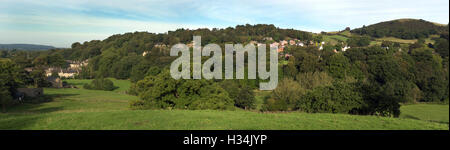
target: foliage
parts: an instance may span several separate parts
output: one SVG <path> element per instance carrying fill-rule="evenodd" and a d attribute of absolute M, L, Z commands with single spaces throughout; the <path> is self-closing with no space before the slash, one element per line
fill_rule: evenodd
<path fill-rule="evenodd" d="M 361 93 L 356 92 L 354 85 L 347 83 L 337 81 L 330 86 L 320 87 L 313 90 L 309 92 L 299 100 L 296 107 L 302 111 L 316 113 L 354 113 L 365 106 Z"/>
<path fill-rule="evenodd" d="M 437 25 L 433 23 L 422 20 L 405 19 L 401 20 L 396 20 L 383 22 L 368 26 L 363 26 L 362 28 L 358 28 L 350 31 L 353 33 L 364 35 L 368 35 L 374 37 L 391 37 L 389 36 L 405 39 L 427 38 L 429 35 L 436 34 L 441 31 L 446 29 L 445 27 Z"/>
<path fill-rule="evenodd" d="M 318 72 L 310 73 L 312 72 L 308 72 L 306 73 L 301 73 L 297 75 L 296 79 L 300 86 L 305 88 L 306 89 L 311 90 L 318 87 L 326 86 L 330 86 L 334 80 L 334 79 L 325 72 Z"/>
<path fill-rule="evenodd" d="M 246 83 L 242 82 L 235 82 L 238 80 L 226 80 L 221 83 L 221 87 L 228 92 L 230 98 L 234 100 L 234 105 L 237 107 L 247 109 L 251 109 L 255 108 L 255 95 L 252 89 Z"/>
<path fill-rule="evenodd" d="M 113 82 L 109 79 L 105 78 L 98 78 L 93 80 L 92 79 L 91 83 L 82 85 L 84 86 L 82 87 L 86 89 L 96 90 L 100 90 L 111 91 L 117 88 L 118 87 L 115 87 Z"/>
<path fill-rule="evenodd" d="M 19 69 L 20 69 L 17 65 L 12 62 L 8 60 L 2 61 L 4 60 L 0 60 L 0 104 L 2 108 L 2 111 L 5 112 L 7 107 L 12 103 L 12 94 L 17 91 L 15 90 L 19 87 L 23 85 L 23 81 L 19 77 Z"/>
<path fill-rule="evenodd" d="M 353 36 L 347 40 L 348 46 L 353 47 L 362 47 L 367 46 L 369 45 L 371 40 L 370 41 L 370 37 L 366 36 Z"/>
<path fill-rule="evenodd" d="M 137 82 L 134 86 L 132 93 L 138 94 L 141 99 L 145 101 L 145 103 L 153 108 L 165 108 L 172 109 L 170 108 L 181 109 L 232 109 L 234 104 L 228 93 L 224 89 L 220 87 L 220 85 L 209 80 L 176 80 L 171 77 L 169 71 L 167 70 L 155 76 L 148 76 Z"/>
<path fill-rule="evenodd" d="M 292 79 L 288 78 L 284 78 L 278 85 L 276 89 L 272 92 L 272 96 L 268 99 L 265 100 L 263 108 L 264 111 L 292 111 L 296 109 L 295 107 L 296 107 L 297 102 L 300 98 L 307 91 L 297 82 L 296 82 Z"/>

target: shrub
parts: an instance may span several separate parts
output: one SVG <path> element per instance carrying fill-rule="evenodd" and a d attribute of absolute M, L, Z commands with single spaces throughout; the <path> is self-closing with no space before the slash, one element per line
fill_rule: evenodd
<path fill-rule="evenodd" d="M 355 91 L 354 86 L 350 84 L 338 81 L 335 81 L 332 86 L 320 87 L 313 90 L 309 92 L 298 101 L 297 106 L 298 109 L 306 112 L 319 113 L 351 113 L 355 112 L 360 109 L 365 105 L 361 94 Z"/>
<path fill-rule="evenodd" d="M 295 105 L 300 98 L 306 91 L 302 86 L 293 80 L 289 78 L 284 78 L 278 85 L 278 86 L 272 93 L 271 98 L 267 99 L 264 103 L 263 110 L 268 111 L 291 111 L 295 109 Z"/>
<path fill-rule="evenodd" d="M 145 105 L 150 106 L 144 108 L 165 108 L 169 109 L 173 108 L 178 109 L 233 109 L 233 100 L 229 96 L 227 92 L 216 83 L 210 80 L 182 80 L 184 79 L 176 80 L 171 77 L 170 72 L 167 70 L 155 76 L 148 76 L 136 83 L 132 88 L 135 88 L 132 91 L 138 95 L 144 101 Z M 138 108 L 142 106 L 142 103 L 137 103 Z"/>
<path fill-rule="evenodd" d="M 297 75 L 296 78 L 299 84 L 306 89 L 311 90 L 317 87 L 326 86 L 328 86 L 332 84 L 333 80 L 334 79 L 325 72 L 318 72 L 310 73 L 312 72 L 308 72 L 306 73 L 302 73 Z"/>
<path fill-rule="evenodd" d="M 11 104 L 13 103 L 12 96 L 11 98 L 11 93 L 6 88 L 0 87 L 0 95 L 1 99 L 0 100 L 0 104 L 2 108 L 2 112 L 6 112 L 6 108 Z"/>
<path fill-rule="evenodd" d="M 108 79 L 104 78 L 97 78 L 99 79 L 95 79 L 88 84 L 84 84 L 83 87 L 83 88 L 87 89 L 96 90 L 100 90 L 111 91 L 117 88 L 118 87 L 115 87 L 112 81 Z"/>
<path fill-rule="evenodd" d="M 221 87 L 228 92 L 229 96 L 233 101 L 234 99 L 234 105 L 237 107 L 246 109 L 250 109 L 255 107 L 254 102 L 255 104 L 255 97 L 254 93 L 250 87 L 246 83 L 238 82 L 231 80 L 226 80 L 221 83 Z"/>

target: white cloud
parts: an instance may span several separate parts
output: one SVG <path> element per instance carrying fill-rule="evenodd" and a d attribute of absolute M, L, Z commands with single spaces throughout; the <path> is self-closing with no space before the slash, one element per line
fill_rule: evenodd
<path fill-rule="evenodd" d="M 180 28 L 216 27 L 220 28 L 248 23 L 252 24 L 261 23 L 273 24 L 285 28 L 293 28 L 302 30 L 318 32 L 322 31 L 341 30 L 348 26 L 353 28 L 388 20 L 403 18 L 412 18 L 423 19 L 444 24 L 449 23 L 449 0 L 429 0 L 425 1 L 419 0 L 400 0 L 396 1 L 388 0 L 257 0 L 234 0 L 220 1 L 198 0 L 179 0 L 175 1 L 159 0 L 98 0 L 94 1 L 82 0 L 67 0 L 63 1 L 51 0 L 2 0 L 0 7 L 0 32 L 7 33 L 11 36 L 27 36 L 26 32 L 45 34 L 53 34 L 62 38 L 67 34 L 69 39 L 80 41 L 81 37 L 87 37 L 82 40 L 92 40 L 88 36 L 94 33 L 96 38 L 124 32 L 143 31 L 155 32 L 159 33 Z M 45 38 L 61 41 L 42 34 L 36 41 L 41 41 Z M 4 37 L 0 37 L 0 42 L 11 41 Z M 53 45 L 69 45 L 59 43 Z M 84 34 L 82 36 L 74 33 Z"/>

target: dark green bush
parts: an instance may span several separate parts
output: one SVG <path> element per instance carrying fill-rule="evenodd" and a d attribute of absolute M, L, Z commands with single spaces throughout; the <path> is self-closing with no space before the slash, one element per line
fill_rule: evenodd
<path fill-rule="evenodd" d="M 263 107 L 263 111 L 290 111 L 295 110 L 295 106 L 297 102 L 300 98 L 306 91 L 299 83 L 291 79 L 287 78 L 284 78 L 279 84 L 278 82 L 278 86 L 272 93 L 271 98 L 265 100 Z"/>
<path fill-rule="evenodd" d="M 155 76 L 148 76 L 136 83 L 131 91 L 136 94 L 143 100 L 145 104 L 138 103 L 131 106 L 137 105 L 139 108 L 143 105 L 151 106 L 145 108 L 188 109 L 234 109 L 233 105 L 234 103 L 227 92 L 216 83 L 210 80 L 176 80 L 171 77 L 170 72 L 167 70 Z"/>
<path fill-rule="evenodd" d="M 362 108 L 365 104 L 362 96 L 360 92 L 355 92 L 355 87 L 348 83 L 338 81 L 334 82 L 332 86 L 320 87 L 313 90 L 309 92 L 298 101 L 297 105 L 297 109 L 307 112 L 318 113 L 352 113 Z"/>
<path fill-rule="evenodd" d="M 255 108 L 255 104 L 254 106 L 255 100 L 255 96 L 253 90 L 245 83 L 239 82 L 235 82 L 238 80 L 232 81 L 234 80 L 226 80 L 221 83 L 221 87 L 227 91 L 229 95 L 230 98 L 234 100 L 234 105 L 237 107 L 246 109 L 250 109 Z"/>
<path fill-rule="evenodd" d="M 112 81 L 108 79 L 104 78 L 99 78 L 91 81 L 91 83 L 82 85 L 84 86 L 82 87 L 86 89 L 96 90 L 100 90 L 111 91 L 117 88 L 118 87 L 115 87 Z"/>

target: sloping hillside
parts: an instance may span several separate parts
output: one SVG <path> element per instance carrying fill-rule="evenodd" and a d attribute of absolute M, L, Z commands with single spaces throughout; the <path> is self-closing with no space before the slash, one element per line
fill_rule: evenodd
<path fill-rule="evenodd" d="M 442 25 L 420 19 L 421 20 L 413 19 L 399 19 L 397 20 L 388 21 L 366 26 L 361 27 L 363 28 L 358 28 L 350 31 L 353 33 L 364 35 L 367 35 L 378 38 L 385 37 L 394 37 L 404 39 L 409 39 L 426 38 L 433 34 L 438 34 L 442 32 L 448 32 L 448 25 Z"/>
<path fill-rule="evenodd" d="M 56 47 L 44 45 L 27 44 L 0 44 L 0 50 L 11 50 L 15 49 L 20 50 L 46 50 L 53 49 Z"/>

